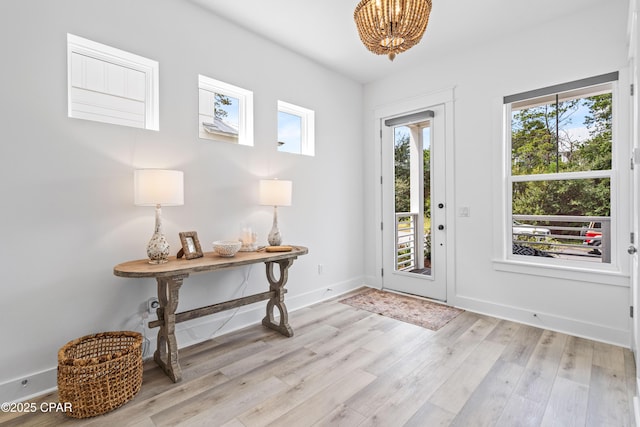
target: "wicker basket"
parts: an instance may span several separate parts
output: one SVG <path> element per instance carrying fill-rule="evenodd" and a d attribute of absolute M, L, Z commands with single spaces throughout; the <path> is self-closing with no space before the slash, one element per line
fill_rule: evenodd
<path fill-rule="evenodd" d="M 122 405 L 134 397 L 142 386 L 142 336 L 136 332 L 123 331 L 121 332 L 108 332 L 85 336 L 68 343 L 58 351 L 58 385 L 59 401 L 71 403 L 72 411 L 66 414 L 75 418 L 85 418 L 103 414 Z"/>

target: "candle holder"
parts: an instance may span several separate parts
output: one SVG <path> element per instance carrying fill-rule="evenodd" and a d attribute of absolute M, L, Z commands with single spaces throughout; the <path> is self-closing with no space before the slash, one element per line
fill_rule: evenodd
<path fill-rule="evenodd" d="M 240 240 L 242 243 L 240 250 L 242 252 L 252 252 L 257 250 L 257 233 L 252 232 L 251 228 L 242 228 L 242 234 Z"/>

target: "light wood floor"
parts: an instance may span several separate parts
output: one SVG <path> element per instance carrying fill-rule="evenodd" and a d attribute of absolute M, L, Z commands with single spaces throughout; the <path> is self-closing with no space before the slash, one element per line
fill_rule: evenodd
<path fill-rule="evenodd" d="M 296 335 L 289 339 L 258 325 L 181 350 L 182 382 L 174 385 L 153 363 L 146 363 L 142 390 L 135 399 L 109 414 L 86 420 L 74 420 L 60 414 L 0 414 L 0 423 L 6 425 L 215 426 L 235 427 L 250 426 L 447 426 L 634 426 L 632 407 L 635 371 L 632 353 L 626 349 L 489 317 L 465 312 L 436 332 L 350 307 L 334 300 L 293 312 L 289 319 Z M 58 401 L 53 393 L 33 402 Z"/>

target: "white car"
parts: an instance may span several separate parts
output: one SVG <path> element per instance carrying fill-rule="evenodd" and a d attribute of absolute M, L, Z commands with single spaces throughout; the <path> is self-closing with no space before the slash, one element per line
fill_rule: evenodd
<path fill-rule="evenodd" d="M 524 224 L 517 221 L 513 220 L 512 231 L 514 235 L 532 236 L 541 237 L 549 236 L 552 233 L 549 229 L 528 224 Z"/>

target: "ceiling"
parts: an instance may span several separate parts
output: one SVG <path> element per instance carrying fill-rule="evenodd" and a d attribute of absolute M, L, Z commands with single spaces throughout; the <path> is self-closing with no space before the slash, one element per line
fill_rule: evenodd
<path fill-rule="evenodd" d="M 602 4 L 602 0 L 491 0 L 434 0 L 428 26 L 420 44 L 401 54 L 392 63 L 385 55 L 373 55 L 361 44 L 353 19 L 353 12 L 359 0 L 234 0 L 189 0 L 260 36 L 270 40 L 362 83 L 371 82 L 387 75 L 437 58 L 454 51 L 471 49 L 475 46 L 544 24 Z"/>

